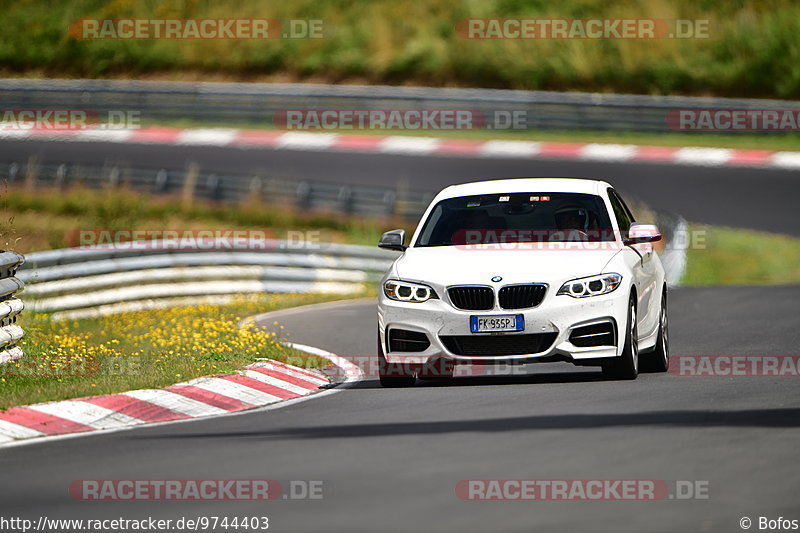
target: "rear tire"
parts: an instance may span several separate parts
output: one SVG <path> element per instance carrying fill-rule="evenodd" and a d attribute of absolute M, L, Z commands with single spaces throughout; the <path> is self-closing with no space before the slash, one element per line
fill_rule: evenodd
<path fill-rule="evenodd" d="M 608 379 L 623 380 L 632 380 L 637 378 L 639 369 L 638 338 L 638 327 L 636 317 L 636 302 L 635 298 L 632 294 L 628 305 L 627 322 L 625 326 L 625 339 L 622 354 L 609 360 L 609 361 L 603 364 L 603 373 Z"/>
<path fill-rule="evenodd" d="M 652 353 L 646 355 L 642 362 L 642 370 L 656 373 L 667 372 L 669 368 L 669 336 L 666 287 L 664 289 L 661 302 L 659 329 L 658 337 L 655 349 Z"/>
<path fill-rule="evenodd" d="M 388 388 L 408 387 L 415 383 L 415 370 L 412 365 L 405 363 L 390 363 L 386 360 L 379 334 L 378 336 L 378 364 L 379 380 L 382 386 Z"/>

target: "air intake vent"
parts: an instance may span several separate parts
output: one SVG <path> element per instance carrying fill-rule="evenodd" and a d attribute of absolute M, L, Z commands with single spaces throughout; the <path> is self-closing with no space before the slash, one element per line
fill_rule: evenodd
<path fill-rule="evenodd" d="M 577 347 L 616 346 L 615 337 L 615 330 L 614 325 L 610 322 L 604 322 L 602 323 L 575 328 L 571 333 L 569 339 L 572 344 Z"/>
<path fill-rule="evenodd" d="M 448 294 L 454 306 L 457 308 L 465 310 L 491 310 L 494 306 L 494 291 L 489 287 L 461 286 L 463 287 L 452 287 L 448 289 Z"/>
<path fill-rule="evenodd" d="M 546 292 L 546 286 L 542 284 L 526 284 L 524 285 L 514 285 L 502 287 L 499 292 L 499 302 L 501 307 L 505 309 L 518 309 L 536 307 L 542 302 Z"/>
<path fill-rule="evenodd" d="M 440 340 L 452 354 L 464 356 L 502 356 L 534 354 L 546 351 L 556 339 L 558 333 L 541 333 L 537 334 L 486 335 L 455 336 L 440 336 Z"/>
<path fill-rule="evenodd" d="M 424 333 L 400 329 L 389 329 L 389 352 L 424 352 L 430 345 L 428 338 Z"/>

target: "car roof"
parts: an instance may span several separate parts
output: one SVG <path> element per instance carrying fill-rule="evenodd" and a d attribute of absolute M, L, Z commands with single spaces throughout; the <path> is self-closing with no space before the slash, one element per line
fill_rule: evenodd
<path fill-rule="evenodd" d="M 547 192 L 554 193 L 558 192 L 596 194 L 612 186 L 608 182 L 595 179 L 571 178 L 527 178 L 496 179 L 459 184 L 447 187 L 437 195 L 436 200 L 465 196 L 501 193 L 528 192 Z"/>

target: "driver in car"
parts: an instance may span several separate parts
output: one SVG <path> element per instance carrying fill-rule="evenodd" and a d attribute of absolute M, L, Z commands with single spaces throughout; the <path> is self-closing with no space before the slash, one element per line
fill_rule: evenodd
<path fill-rule="evenodd" d="M 579 206 L 572 205 L 559 208 L 555 214 L 555 219 L 558 231 L 553 232 L 550 241 L 585 241 L 589 240 L 589 231 L 597 228 L 596 216 L 593 224 L 589 224 L 592 218 L 585 208 Z M 590 225 L 595 226 L 590 229 Z"/>

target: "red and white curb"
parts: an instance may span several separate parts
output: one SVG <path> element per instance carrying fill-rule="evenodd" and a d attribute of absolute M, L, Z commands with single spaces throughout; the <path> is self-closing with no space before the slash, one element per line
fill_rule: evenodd
<path fill-rule="evenodd" d="M 106 142 L 140 144 L 258 148 L 311 151 L 329 151 L 396 154 L 423 156 L 455 156 L 459 157 L 576 160 L 603 162 L 630 162 L 663 163 L 699 166 L 759 167 L 792 170 L 800 169 L 800 152 L 689 147 L 644 146 L 624 144 L 543 142 L 499 140 L 484 141 L 427 137 L 343 134 L 214 128 L 183 129 L 158 127 L 137 129 L 113 130 L 99 129 L 82 129 L 76 130 L 0 128 L 0 140 L 53 140 L 83 142 Z"/>
<path fill-rule="evenodd" d="M 121 429 L 146 424 L 182 421 L 203 417 L 224 415 L 272 406 L 279 403 L 305 398 L 331 383 L 321 372 L 303 369 L 275 361 L 261 361 L 250 365 L 234 373 L 203 377 L 159 389 L 136 390 L 123 393 L 12 407 L 0 413 L 0 445 L 14 444 L 26 439 L 81 434 L 96 431 Z M 331 359 L 335 365 L 341 358 L 317 349 L 293 344 L 296 349 L 308 348 L 309 352 Z M 349 381 L 359 376 L 352 375 L 353 369 L 344 368 Z"/>

